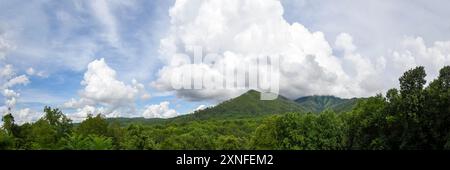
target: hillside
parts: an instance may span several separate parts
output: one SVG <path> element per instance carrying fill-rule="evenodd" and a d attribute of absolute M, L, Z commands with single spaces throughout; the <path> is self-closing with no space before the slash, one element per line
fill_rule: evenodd
<path fill-rule="evenodd" d="M 118 122 L 122 125 L 135 124 L 151 124 L 160 123 L 165 121 L 168 119 L 157 118 L 153 118 L 135 117 L 118 117 L 116 118 L 106 118 L 106 121 L 110 123 L 114 122 Z"/>
<path fill-rule="evenodd" d="M 305 96 L 307 97 L 302 97 L 295 100 L 301 107 L 305 109 L 305 111 L 310 112 L 319 113 L 327 109 L 334 110 L 332 111 L 339 112 L 344 112 L 352 110 L 353 108 L 356 104 L 359 99 L 360 98 L 344 99 L 333 96 Z"/>
<path fill-rule="evenodd" d="M 249 91 L 235 98 L 226 101 L 221 103 L 216 106 L 208 108 L 198 111 L 193 114 L 178 117 L 173 119 L 202 119 L 217 118 L 221 119 L 226 118 L 245 118 L 265 115 L 278 114 L 290 112 L 300 112 L 305 111 L 299 104 L 280 95 L 277 99 L 273 100 L 260 100 L 260 92 L 253 90 L 249 90 Z"/>
<path fill-rule="evenodd" d="M 256 119 L 263 118 L 268 115 L 279 114 L 290 112 L 306 112 L 319 113 L 328 109 L 338 113 L 352 110 L 353 108 L 360 99 L 359 98 L 345 99 L 333 96 L 308 96 L 299 98 L 294 101 L 280 95 L 276 100 L 260 100 L 260 92 L 253 90 L 249 90 L 249 91 L 235 98 L 223 102 L 213 107 L 198 111 L 192 114 L 184 115 L 168 119 L 163 119 L 155 118 L 151 119 L 139 118 L 109 118 L 108 121 L 116 121 L 126 125 L 131 123 L 146 124 L 151 124 L 176 122 L 181 123 L 190 121 L 212 119 L 220 120 L 227 119 L 245 119 L 249 118 Z"/>

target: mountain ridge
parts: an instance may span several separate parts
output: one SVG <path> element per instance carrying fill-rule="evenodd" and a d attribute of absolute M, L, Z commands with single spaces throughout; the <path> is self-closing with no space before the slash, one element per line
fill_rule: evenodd
<path fill-rule="evenodd" d="M 108 121 L 117 121 L 126 123 L 135 122 L 144 124 L 147 123 L 176 122 L 180 122 L 211 119 L 233 119 L 246 118 L 263 117 L 271 115 L 281 114 L 290 112 L 315 113 L 319 113 L 328 110 L 336 112 L 345 112 L 351 110 L 361 98 L 357 98 L 345 99 L 329 95 L 317 95 L 300 97 L 294 100 L 289 99 L 281 95 L 280 94 L 276 100 L 260 100 L 261 92 L 254 90 L 250 90 L 237 97 L 227 100 L 215 106 L 203 109 L 190 114 L 182 115 L 168 119 L 135 117 L 136 118 L 109 118 Z"/>
<path fill-rule="evenodd" d="M 327 95 L 315 95 L 311 96 L 306 96 L 295 99 L 294 101 L 298 103 L 308 112 L 320 113 L 326 110 L 331 110 L 335 112 L 346 112 L 352 110 L 358 101 L 362 99 L 363 98 L 352 98 L 348 99 L 336 97 L 337 96 Z"/>

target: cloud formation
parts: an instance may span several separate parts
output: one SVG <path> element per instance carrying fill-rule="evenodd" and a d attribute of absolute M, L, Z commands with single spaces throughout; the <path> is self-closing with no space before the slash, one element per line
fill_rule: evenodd
<path fill-rule="evenodd" d="M 169 118 L 174 117 L 180 115 L 175 111 L 177 110 L 171 109 L 169 107 L 170 103 L 168 101 L 164 101 L 159 104 L 151 105 L 146 106 L 146 107 L 143 113 L 142 114 L 144 118 Z"/>
<path fill-rule="evenodd" d="M 332 49 L 326 40 L 322 32 L 312 32 L 299 23 L 289 24 L 283 17 L 283 8 L 280 2 L 275 0 L 262 1 L 252 0 L 210 1 L 190 1 L 178 0 L 170 10 L 171 22 L 170 34 L 166 38 L 162 39 L 160 51 L 165 58 L 166 66 L 159 71 L 159 79 L 153 84 L 160 89 L 171 90 L 170 77 L 178 71 L 186 71 L 182 69 L 188 65 L 195 68 L 199 66 L 184 62 L 178 53 L 191 55 L 185 48 L 189 46 L 201 46 L 205 54 L 214 53 L 223 56 L 219 62 L 228 63 L 238 63 L 243 60 L 251 60 L 256 56 L 281 56 L 281 73 L 280 82 L 281 94 L 291 97 L 314 94 L 332 94 L 340 96 L 365 95 L 360 93 L 367 91 L 357 84 L 360 82 L 351 82 L 350 77 L 342 67 L 340 59 L 332 54 Z M 233 97 L 243 92 L 242 90 L 238 91 L 198 90 L 180 90 L 177 95 L 194 100 L 198 98 L 203 99 L 216 99 Z M 206 66 L 204 74 L 217 74 L 216 77 L 227 76 L 220 74 L 219 68 Z"/>
<path fill-rule="evenodd" d="M 13 65 L 1 65 L 1 62 L 0 65 L 0 87 L 1 93 L 5 98 L 5 107 L 10 108 L 14 108 L 17 102 L 17 98 L 21 95 L 12 89 L 14 86 L 19 85 L 25 85 L 29 83 L 29 78 L 25 75 L 21 75 L 17 76 L 13 69 Z"/>
<path fill-rule="evenodd" d="M 107 116 L 111 116 L 112 117 L 117 116 L 118 111 L 129 112 L 135 111 L 134 109 L 135 102 L 138 97 L 144 97 L 148 95 L 144 88 L 144 86 L 133 79 L 132 84 L 125 84 L 124 82 L 117 80 L 116 71 L 108 66 L 103 58 L 101 59 L 92 61 L 88 66 L 88 68 L 84 75 L 84 79 L 81 83 L 85 88 L 79 92 L 80 100 L 72 99 L 64 104 L 64 107 L 69 108 L 77 108 L 79 113 L 75 115 L 87 115 L 88 113 L 95 114 L 101 112 Z M 103 106 L 104 108 L 99 111 L 95 107 L 98 106 Z"/>
<path fill-rule="evenodd" d="M 414 39 L 406 38 L 401 44 L 399 48 L 384 56 L 367 56 L 360 54 L 352 36 L 346 32 L 338 34 L 334 43 L 329 43 L 322 32 L 318 31 L 314 32 L 297 22 L 289 23 L 284 18 L 284 9 L 279 0 L 260 1 L 256 0 L 204 1 L 195 1 L 177 0 L 169 11 L 171 19 L 171 25 L 168 36 L 162 39 L 160 43 L 160 51 L 166 65 L 160 70 L 158 79 L 153 83 L 154 87 L 163 90 L 176 90 L 178 96 L 191 100 L 220 99 L 233 97 L 243 92 L 243 90 L 178 90 L 174 89 L 170 83 L 171 76 L 193 69 L 202 70 L 202 74 L 191 77 L 211 75 L 220 78 L 227 78 L 220 72 L 221 68 L 210 65 L 202 65 L 190 63 L 184 55 L 192 57 L 192 52 L 188 47 L 195 46 L 201 46 L 203 54 L 218 53 L 221 57 L 218 63 L 238 63 L 244 61 L 254 61 L 254 56 L 280 56 L 280 94 L 292 98 L 308 95 L 334 95 L 342 97 L 362 97 L 376 94 L 396 85 L 396 78 L 403 72 L 412 67 L 423 64 L 433 76 L 439 68 L 446 64 L 450 64 L 449 47 L 447 42 L 435 42 L 432 47 L 427 47 L 421 37 Z"/>
<path fill-rule="evenodd" d="M 191 46 L 201 46 L 204 54 L 214 53 L 219 55 L 218 64 L 238 65 L 243 62 L 255 63 L 255 59 L 261 56 L 279 56 L 281 60 L 281 73 L 280 82 L 281 94 L 291 98 L 307 95 L 336 95 L 341 97 L 370 96 L 396 86 L 399 77 L 406 70 L 418 65 L 425 65 L 429 80 L 435 77 L 442 66 L 450 64 L 450 35 L 448 31 L 450 22 L 446 22 L 450 12 L 446 7 L 450 5 L 448 1 L 426 1 L 422 0 L 406 1 L 390 1 L 368 0 L 363 2 L 322 0 L 228 0 L 224 1 L 206 0 L 177 0 L 174 4 L 169 0 L 139 1 L 103 0 L 31 1 L 27 3 L 7 0 L 0 4 L 0 98 L 0 110 L 5 111 L 7 107 L 17 105 L 15 111 L 33 118 L 35 112 L 22 106 L 29 107 L 23 102 L 46 101 L 46 105 L 59 106 L 66 100 L 65 106 L 73 111 L 73 118 L 81 120 L 89 113 L 102 113 L 111 116 L 137 116 L 146 113 L 147 117 L 168 117 L 175 114 L 168 104 L 153 101 L 139 102 L 150 98 L 144 85 L 151 82 L 152 86 L 161 91 L 153 93 L 153 89 L 148 89 L 157 98 L 177 97 L 188 100 L 186 105 L 177 103 L 179 112 L 192 111 L 188 102 L 210 100 L 214 103 L 236 96 L 246 91 L 241 89 L 227 90 L 208 89 L 204 90 L 176 90 L 171 87 L 170 77 L 174 74 L 187 72 L 192 69 L 199 71 L 194 77 L 207 76 L 227 79 L 230 75 L 224 75 L 218 66 L 206 64 L 192 64 L 188 62 L 190 58 L 179 54 L 192 55 Z M 81 89 L 78 94 L 72 89 Z M 33 120 L 22 116 L 23 120 Z"/>

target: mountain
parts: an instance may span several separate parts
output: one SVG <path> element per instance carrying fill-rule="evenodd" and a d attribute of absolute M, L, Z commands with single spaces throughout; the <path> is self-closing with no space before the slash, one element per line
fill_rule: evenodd
<path fill-rule="evenodd" d="M 353 108 L 359 100 L 362 100 L 359 98 L 345 99 L 333 96 L 307 96 L 305 97 L 301 97 L 295 100 L 305 111 L 310 112 L 319 113 L 327 109 L 329 109 L 336 112 L 344 112 L 352 110 Z"/>
<path fill-rule="evenodd" d="M 303 108 L 295 102 L 287 98 L 280 95 L 277 99 L 273 100 L 260 100 L 261 93 L 257 91 L 253 90 L 249 90 L 249 91 L 237 97 L 223 102 L 213 107 L 207 108 L 185 116 L 180 116 L 180 118 L 184 118 L 188 117 L 192 119 L 225 118 L 240 118 L 253 117 L 263 115 L 278 114 L 290 112 L 302 112 Z"/>
<path fill-rule="evenodd" d="M 109 121 L 117 121 L 124 124 L 135 123 L 145 124 L 150 123 L 154 124 L 161 123 L 179 122 L 179 123 L 199 120 L 212 119 L 222 120 L 224 119 L 257 118 L 262 118 L 268 115 L 279 114 L 290 112 L 308 112 L 319 113 L 327 109 L 337 112 L 343 112 L 350 111 L 356 104 L 359 99 L 358 98 L 344 99 L 333 96 L 308 96 L 299 98 L 294 101 L 280 95 L 274 100 L 260 100 L 260 92 L 253 90 L 249 90 L 249 91 L 235 98 L 223 102 L 215 106 L 194 112 L 193 114 L 189 114 L 167 119 L 160 119 L 156 118 L 152 119 L 138 118 L 110 118 Z"/>

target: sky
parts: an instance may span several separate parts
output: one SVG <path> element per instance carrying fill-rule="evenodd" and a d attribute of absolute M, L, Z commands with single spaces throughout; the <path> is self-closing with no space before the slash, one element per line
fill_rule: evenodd
<path fill-rule="evenodd" d="M 398 78 L 405 71 L 416 66 L 425 66 L 428 81 L 433 80 L 444 65 L 450 65 L 450 11 L 446 8 L 450 6 L 450 2 L 445 0 L 285 0 L 142 0 L 71 0 L 63 1 L 35 0 L 24 2 L 9 0 L 0 0 L 0 112 L 5 113 L 9 106 L 18 123 L 31 122 L 40 118 L 44 105 L 60 108 L 74 121 L 80 121 L 90 114 L 101 113 L 108 117 L 126 117 L 167 118 L 190 113 L 242 94 L 246 90 L 186 90 L 174 89 L 170 83 L 170 76 L 184 71 L 188 66 L 203 71 L 204 75 L 225 77 L 216 66 L 191 64 L 178 54 L 191 55 L 187 48 L 193 45 L 202 47 L 204 53 L 219 53 L 218 63 L 238 63 L 242 61 L 253 61 L 255 55 L 280 56 L 280 94 L 293 99 L 308 95 L 333 95 L 341 97 L 365 97 L 385 92 L 389 88 L 398 87 Z"/>

